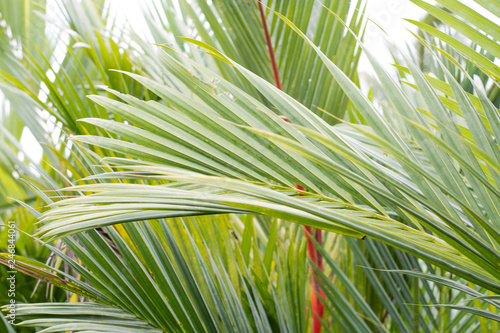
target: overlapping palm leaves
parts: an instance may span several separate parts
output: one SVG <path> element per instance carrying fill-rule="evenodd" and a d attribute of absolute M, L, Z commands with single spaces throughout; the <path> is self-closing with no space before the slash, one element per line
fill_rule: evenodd
<path fill-rule="evenodd" d="M 308 47 L 306 42 L 272 12 L 275 11 L 283 14 L 297 24 L 298 28 L 307 33 L 324 51 L 353 81 L 357 82 L 357 67 L 361 50 L 353 35 L 346 33 L 346 28 L 324 8 L 332 10 L 345 21 L 356 35 L 362 35 L 366 21 L 363 17 L 365 2 L 356 0 L 348 3 L 334 0 L 320 1 L 279 1 L 263 2 L 278 66 L 280 80 L 284 90 L 329 123 L 336 122 L 335 117 L 343 117 L 348 109 L 348 100 L 344 92 L 330 75 L 316 53 Z M 195 29 L 197 39 L 214 47 L 238 63 L 269 82 L 275 82 L 258 8 L 258 2 L 241 0 L 234 1 L 218 0 L 209 5 L 206 1 L 179 1 L 181 16 L 176 13 L 174 2 L 168 0 L 153 3 L 149 8 L 147 19 L 152 35 L 157 43 L 169 43 L 177 52 L 187 53 L 199 63 L 214 67 L 221 76 L 242 88 L 249 94 L 266 103 L 267 99 L 263 98 L 254 85 L 249 82 L 236 70 L 212 59 L 204 57 L 199 50 L 181 38 L 171 39 L 172 35 L 176 37 L 191 37 L 190 29 Z M 301 66 L 305 70 L 297 72 L 297 66 Z M 320 110 L 330 110 L 331 114 L 325 113 Z"/>
<path fill-rule="evenodd" d="M 203 42 L 187 39 L 178 42 L 177 53 L 157 49 L 143 58 L 156 60 L 143 66 L 147 72 L 129 73 L 132 67 L 104 61 L 118 55 L 115 50 L 107 54 L 103 36 L 89 37 L 76 63 L 90 63 L 107 87 L 97 87 L 90 77 L 81 81 L 80 91 L 63 93 L 78 102 L 59 102 L 58 93 L 65 83 L 56 80 L 46 109 L 65 113 L 58 118 L 73 135 L 71 175 L 89 176 L 77 186 L 55 193 L 68 198 L 53 203 L 43 216 L 37 236 L 46 240 L 60 237 L 79 260 L 71 259 L 55 246 L 46 245 L 78 274 L 47 273 L 48 267 L 20 257 L 23 271 L 55 283 L 98 303 L 24 305 L 18 310 L 25 326 L 46 327 L 48 331 L 116 331 L 125 329 L 141 331 L 306 331 L 311 319 L 307 316 L 306 255 L 300 229 L 284 220 L 328 230 L 348 237 L 329 235 L 323 246 L 318 245 L 326 260 L 326 271 L 318 271 L 326 297 L 325 329 L 348 331 L 438 331 L 495 330 L 496 302 L 485 295 L 499 293 L 499 229 L 496 211 L 498 198 L 497 107 L 484 87 L 499 84 L 491 56 L 498 51 L 498 39 L 484 40 L 457 18 L 439 17 L 477 43 L 482 50 L 474 50 L 427 28 L 464 55 L 463 63 L 442 63 L 443 57 L 434 57 L 443 75 L 437 79 L 424 75 L 411 59 L 405 57 L 399 68 L 408 74 L 410 89 L 393 80 L 376 61 L 369 56 L 389 105 L 380 111 L 356 87 L 356 75 L 325 46 L 317 48 L 322 36 L 311 34 L 308 25 L 295 16 L 292 1 L 270 5 L 292 21 L 271 12 L 273 32 L 288 37 L 273 36 L 281 64 L 290 52 L 291 64 L 280 67 L 287 94 L 273 87 L 270 69 L 257 66 L 266 55 L 262 39 L 252 34 L 256 52 L 250 54 L 229 43 L 257 27 L 236 25 L 234 13 L 241 16 L 255 4 L 232 5 L 220 0 L 213 7 L 193 6 L 181 1 L 185 21 L 193 20 L 197 10 L 204 10 L 216 37 L 209 39 L 197 28 Z M 310 102 L 309 89 L 302 89 L 292 77 L 310 72 L 294 70 L 301 58 L 293 60 L 292 44 L 306 50 L 305 64 L 315 75 L 311 81 L 313 94 L 329 81 L 335 86 Z M 370 127 L 344 124 L 331 127 L 334 117 L 310 107 L 318 105 L 337 116 L 344 113 L 348 102 L 364 117 Z M 467 70 L 458 82 L 449 69 L 459 70 L 467 59 L 487 76 L 481 81 L 468 80 L 474 89 L 466 91 Z M 453 0 L 442 4 L 482 30 L 496 26 L 490 21 L 467 19 L 476 13 Z M 311 5 L 309 15 L 316 10 L 340 31 L 346 31 L 340 19 L 321 6 Z M 165 27 L 177 35 L 180 28 L 169 19 Z M 453 303 L 437 309 L 418 306 L 422 304 Z M 216 25 L 239 27 L 234 36 Z M 469 282 L 474 289 L 461 285 L 449 272 Z M 339 55 L 355 61 L 359 51 Z M 389 114 L 405 124 L 403 129 L 395 126 Z M 360 48 L 349 33 L 351 51 Z M 345 14 L 332 4 L 332 8 L 343 19 Z M 445 296 L 445 288 L 460 290 Z M 430 14 L 445 15 L 427 6 Z M 104 227 L 106 235 L 91 230 Z M 82 96 L 92 93 L 91 104 Z M 365 236 L 380 241 L 356 240 Z M 295 184 L 303 186 L 307 191 L 297 191 Z M 414 270 L 440 274 L 434 277 Z M 480 322 L 472 313 L 486 316 Z M 425 266 L 411 255 L 426 260 Z M 109 68 L 127 71 L 108 73 Z M 359 23 L 350 26 L 358 33 Z M 486 60 L 477 55 L 486 51 Z M 365 276 L 358 276 L 361 265 Z M 220 19 L 210 19 L 210 12 Z"/>

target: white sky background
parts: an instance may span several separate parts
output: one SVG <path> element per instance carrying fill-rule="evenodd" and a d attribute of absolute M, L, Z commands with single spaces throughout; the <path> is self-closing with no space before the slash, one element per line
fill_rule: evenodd
<path fill-rule="evenodd" d="M 410 31 L 416 31 L 415 27 L 410 23 L 403 19 L 409 19 L 418 20 L 425 16 L 425 12 L 419 7 L 415 5 L 408 0 L 367 0 L 366 14 L 369 20 L 375 23 L 369 22 L 365 34 L 364 43 L 379 59 L 385 65 L 389 65 L 394 62 L 388 49 L 388 44 L 394 42 L 400 48 L 406 51 L 406 44 L 415 45 L 415 38 L 411 35 Z M 371 67 L 365 56 L 362 56 L 358 69 L 362 72 L 371 73 Z"/>

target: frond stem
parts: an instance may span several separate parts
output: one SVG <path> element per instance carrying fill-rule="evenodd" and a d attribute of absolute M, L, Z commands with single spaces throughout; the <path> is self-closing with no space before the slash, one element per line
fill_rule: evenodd
<path fill-rule="evenodd" d="M 325 296 L 318 283 L 319 280 L 313 268 L 311 279 L 311 292 L 312 314 L 313 317 L 312 333 L 320 333 L 322 327 L 321 320 L 323 318 L 324 310 L 324 305 L 319 297 L 324 299 Z M 316 248 L 310 237 L 314 237 L 320 246 L 322 243 L 322 230 L 315 230 L 313 235 L 313 229 L 308 226 L 304 226 L 304 229 L 307 240 L 307 250 L 309 259 L 318 267 L 321 272 L 323 271 L 323 263 L 322 256 Z M 276 86 L 278 89 L 283 90 L 281 83 L 270 36 L 261 0 L 257 0 L 261 19 L 269 53 Z M 305 191 L 303 187 L 297 184 L 296 187 L 298 190 Z M 289 122 L 289 120 L 285 118 L 285 121 Z M 304 194 L 299 194 L 300 196 Z"/>
<path fill-rule="evenodd" d="M 258 0 L 258 5 L 261 19 L 263 27 L 267 45 L 270 57 L 273 74 L 275 81 L 276 87 L 281 90 L 283 90 L 279 76 L 279 73 L 275 58 L 270 36 L 268 29 L 266 20 L 262 4 L 260 0 Z"/>

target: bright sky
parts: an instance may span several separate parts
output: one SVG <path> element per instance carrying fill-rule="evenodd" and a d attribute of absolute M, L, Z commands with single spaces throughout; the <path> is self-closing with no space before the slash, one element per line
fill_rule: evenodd
<path fill-rule="evenodd" d="M 386 46 L 391 39 L 400 48 L 405 49 L 405 43 L 415 44 L 415 40 L 409 31 L 416 31 L 415 27 L 403 19 L 411 19 L 418 20 L 424 16 L 425 12 L 408 0 L 367 0 L 367 7 L 366 14 L 370 20 L 376 23 L 376 25 L 372 23 L 368 24 L 365 34 L 364 42 L 367 47 L 378 56 L 383 64 L 388 64 L 392 63 L 392 58 Z M 362 71 L 370 72 L 370 65 L 364 56 L 358 68 Z M 385 30 L 387 37 L 381 29 Z"/>

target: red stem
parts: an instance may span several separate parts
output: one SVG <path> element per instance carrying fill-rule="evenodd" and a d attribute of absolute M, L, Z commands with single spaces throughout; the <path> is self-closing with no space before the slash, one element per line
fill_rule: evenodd
<path fill-rule="evenodd" d="M 321 320 L 323 318 L 324 310 L 324 306 L 319 297 L 324 299 L 325 296 L 318 283 L 319 280 L 313 268 L 313 273 L 311 277 L 311 282 L 312 286 L 311 291 L 311 299 L 313 316 L 312 333 L 320 333 L 322 327 Z M 276 86 L 278 89 L 283 90 L 282 87 L 271 41 L 263 8 L 261 1 L 257 0 L 261 19 L 265 35 L 267 45 L 271 61 L 272 68 Z M 321 254 L 317 251 L 313 242 L 310 237 L 313 237 L 313 229 L 309 226 L 304 226 L 305 234 L 307 238 L 307 250 L 309 259 L 318 267 L 321 272 L 323 271 L 323 262 Z M 321 246 L 322 242 L 322 234 L 321 230 L 315 230 L 314 235 L 315 239 Z M 297 184 L 296 187 L 298 190 L 305 191 L 304 187 Z M 285 121 L 290 122 L 286 117 Z M 299 196 L 303 196 L 303 194 L 299 194 Z"/>
<path fill-rule="evenodd" d="M 271 61 L 272 68 L 276 86 L 278 89 L 282 90 L 282 86 L 280 81 L 278 69 L 275 58 L 270 36 L 268 29 L 263 7 L 260 0 L 258 0 L 258 5 L 261 19 L 263 26 L 264 31 L 267 45 Z"/>
<path fill-rule="evenodd" d="M 324 306 L 320 299 L 325 299 L 325 295 L 319 284 L 319 278 L 312 265 L 311 266 L 312 270 L 311 281 L 311 300 L 313 316 L 312 333 L 319 333 L 322 327 L 321 320 L 324 315 Z M 311 239 L 313 236 L 313 229 L 309 226 L 304 226 L 304 230 L 307 238 L 307 247 L 309 259 L 318 267 L 319 271 L 323 272 L 323 262 L 322 257 Z M 314 237 L 318 244 L 322 246 L 322 230 L 316 229 L 314 233 Z M 306 190 L 302 186 L 296 185 L 297 189 L 302 191 Z M 303 194 L 299 194 L 299 196 L 303 196 Z"/>

